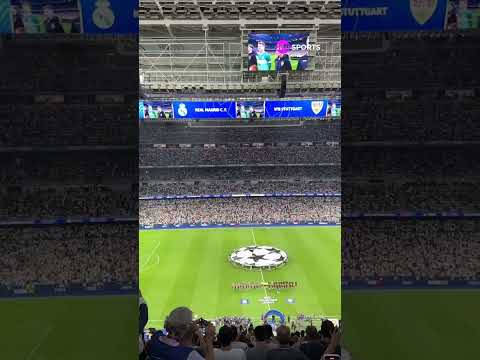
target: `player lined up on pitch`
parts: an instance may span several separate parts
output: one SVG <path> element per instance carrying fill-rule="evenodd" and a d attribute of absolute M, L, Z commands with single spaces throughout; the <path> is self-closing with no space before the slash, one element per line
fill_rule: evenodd
<path fill-rule="evenodd" d="M 232 289 L 237 290 L 249 290 L 262 289 L 264 288 L 272 290 L 287 289 L 296 288 L 298 284 L 296 281 L 275 281 L 273 282 L 236 282 L 232 283 Z"/>

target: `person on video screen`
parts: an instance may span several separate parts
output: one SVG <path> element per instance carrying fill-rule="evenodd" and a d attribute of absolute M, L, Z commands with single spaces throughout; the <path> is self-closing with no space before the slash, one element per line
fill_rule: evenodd
<path fill-rule="evenodd" d="M 277 71 L 277 72 L 284 71 L 291 71 L 292 69 L 291 63 L 290 61 L 289 54 L 288 54 L 291 48 L 289 42 L 285 40 L 279 40 L 276 46 L 276 50 L 275 67 Z"/>
<path fill-rule="evenodd" d="M 250 106 L 249 110 L 250 114 L 250 119 L 255 119 L 257 118 L 257 114 L 254 108 L 252 107 L 254 106 Z"/>
<path fill-rule="evenodd" d="M 255 47 L 251 44 L 248 44 L 248 71 L 252 72 L 256 72 L 257 70 L 257 61 L 256 54 L 254 48 Z"/>
<path fill-rule="evenodd" d="M 335 103 L 332 103 L 331 108 L 331 116 L 334 117 L 338 116 L 337 112 L 337 108 Z"/>
<path fill-rule="evenodd" d="M 144 107 L 144 118 L 147 119 L 154 118 L 153 109 L 151 105 L 148 105 Z"/>
<path fill-rule="evenodd" d="M 458 28 L 457 9 L 457 8 L 454 3 L 451 3 L 451 7 L 448 12 L 447 15 L 447 24 L 446 26 L 447 30 L 457 30 Z"/>
<path fill-rule="evenodd" d="M 166 118 L 165 112 L 163 110 L 161 106 L 157 106 L 157 118 Z"/>
<path fill-rule="evenodd" d="M 276 65 L 276 70 L 279 71 L 291 71 L 292 69 L 291 63 L 288 54 L 280 54 L 279 56 L 278 54 L 275 61 Z"/>
<path fill-rule="evenodd" d="M 44 25 L 47 33 L 64 33 L 64 30 L 61 24 L 59 17 L 55 15 L 53 7 L 49 5 L 45 5 L 43 8 L 44 16 Z"/>
<path fill-rule="evenodd" d="M 240 117 L 243 119 L 250 117 L 249 116 L 247 109 L 246 109 L 244 104 L 243 103 L 240 107 Z"/>
<path fill-rule="evenodd" d="M 40 26 L 38 18 L 32 13 L 32 7 L 30 3 L 31 2 L 23 1 L 21 7 L 22 15 L 22 19 L 24 26 L 25 32 L 30 34 L 35 33 L 40 33 Z"/>
<path fill-rule="evenodd" d="M 24 25 L 21 14 L 19 10 L 16 6 L 12 6 L 11 11 L 14 28 L 15 33 L 24 33 L 25 31 Z"/>
<path fill-rule="evenodd" d="M 258 71 L 269 71 L 271 66 L 271 55 L 265 51 L 266 45 L 264 41 L 259 41 L 257 44 L 257 52 L 256 56 L 257 64 Z"/>

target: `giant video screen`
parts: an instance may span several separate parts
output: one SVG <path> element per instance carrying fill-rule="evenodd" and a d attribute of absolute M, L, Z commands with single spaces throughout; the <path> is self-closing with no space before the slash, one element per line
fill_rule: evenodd
<path fill-rule="evenodd" d="M 309 33 L 270 34 L 250 33 L 248 37 L 248 44 L 247 48 L 248 56 L 248 72 L 277 71 L 298 71 L 307 70 L 309 62 L 308 52 L 309 44 Z"/>
<path fill-rule="evenodd" d="M 328 100 L 327 105 L 326 112 L 326 116 L 329 117 L 340 117 L 341 115 L 341 101 L 339 100 Z"/>
<path fill-rule="evenodd" d="M 476 29 L 480 28 L 480 0 L 449 0 L 448 3 L 446 19 L 446 30 L 465 30 Z"/>
<path fill-rule="evenodd" d="M 162 119 L 168 120 L 173 118 L 173 110 L 172 101 L 139 101 L 139 119 L 149 119 L 151 120 Z"/>
<path fill-rule="evenodd" d="M 81 8 L 78 0 L 65 0 L 58 2 L 39 0 L 12 0 L 10 9 L 11 13 L 11 19 L 13 27 L 13 31 L 18 34 L 61 33 L 82 33 Z"/>
<path fill-rule="evenodd" d="M 253 120 L 257 119 L 264 118 L 264 101 L 236 101 L 237 111 L 237 118 L 244 119 L 253 119 Z"/>

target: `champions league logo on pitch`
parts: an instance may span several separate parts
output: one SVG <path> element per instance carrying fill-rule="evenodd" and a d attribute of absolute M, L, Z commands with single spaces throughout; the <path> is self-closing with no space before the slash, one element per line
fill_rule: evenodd
<path fill-rule="evenodd" d="M 286 252 L 277 248 L 269 246 L 249 246 L 247 247 L 243 247 L 232 252 L 229 257 L 230 262 L 241 267 L 259 270 L 265 269 L 269 270 L 274 269 L 286 264 L 288 258 Z"/>

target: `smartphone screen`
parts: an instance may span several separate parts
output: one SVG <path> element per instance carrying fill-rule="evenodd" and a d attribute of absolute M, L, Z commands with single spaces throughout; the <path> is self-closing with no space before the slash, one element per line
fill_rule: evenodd
<path fill-rule="evenodd" d="M 342 358 L 339 355 L 335 354 L 327 354 L 323 356 L 322 360 L 339 360 Z"/>
<path fill-rule="evenodd" d="M 148 342 L 150 340 L 151 336 L 151 335 L 150 331 L 146 330 L 145 329 L 143 336 L 143 338 L 144 342 Z"/>

